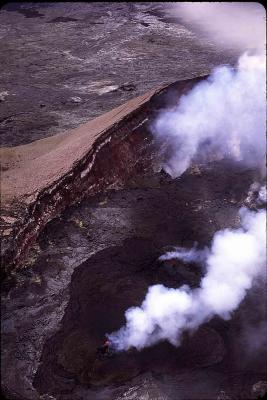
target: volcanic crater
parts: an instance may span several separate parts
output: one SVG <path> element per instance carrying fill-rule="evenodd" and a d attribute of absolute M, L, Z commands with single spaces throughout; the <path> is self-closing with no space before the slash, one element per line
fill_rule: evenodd
<path fill-rule="evenodd" d="M 215 232 L 220 229 L 239 226 L 238 210 L 244 203 L 250 185 L 258 178 L 256 172 L 239 163 L 223 159 L 205 164 L 194 165 L 178 179 L 172 179 L 164 172 L 138 173 L 128 179 L 123 188 L 107 190 L 84 200 L 78 205 L 68 208 L 60 217 L 49 222 L 40 235 L 28 259 L 28 265 L 16 271 L 16 284 L 9 289 L 3 311 L 4 327 L 3 337 L 7 369 L 3 377 L 8 393 L 12 387 L 12 398 L 37 398 L 37 392 L 41 399 L 138 399 L 147 394 L 153 398 L 177 399 L 177 393 L 185 399 L 214 399 L 224 390 L 232 398 L 251 398 L 251 388 L 254 383 L 264 379 L 267 370 L 262 361 L 262 354 L 255 357 L 252 363 L 244 359 L 237 337 L 242 325 L 242 316 L 250 313 L 249 298 L 228 322 L 215 318 L 192 334 L 184 336 L 180 347 L 176 348 L 165 342 L 140 351 L 132 350 L 115 354 L 109 358 L 98 359 L 96 350 L 106 333 L 116 330 L 124 323 L 124 312 L 128 307 L 140 305 L 145 296 L 147 289 L 151 284 L 162 283 L 168 287 L 178 287 L 185 283 L 196 288 L 203 273 L 199 265 L 179 262 L 159 262 L 158 257 L 173 246 L 180 245 L 190 247 L 197 241 L 199 249 L 209 245 Z M 262 319 L 262 302 L 259 295 L 257 307 Z M 263 288 L 259 287 L 258 294 L 262 293 Z"/>
<path fill-rule="evenodd" d="M 0 15 L 3 27 L 10 35 L 3 61 L 6 71 L 2 78 L 5 90 L 1 95 L 2 113 L 0 122 L 3 144 L 10 146 L 2 149 L 2 187 L 5 191 L 2 203 L 2 259 L 4 274 L 2 286 L 2 391 L 7 400 L 252 400 L 265 391 L 267 349 L 251 348 L 242 333 L 247 326 L 256 326 L 266 320 L 266 290 L 263 282 L 258 282 L 228 321 L 215 317 L 193 332 L 184 334 L 178 348 L 165 341 L 139 351 L 134 348 L 102 358 L 97 356 L 97 347 L 103 343 L 105 334 L 115 331 L 125 323 L 125 310 L 142 303 L 150 285 L 161 283 L 170 288 L 177 288 L 184 284 L 197 288 L 204 272 L 199 264 L 175 260 L 159 261 L 161 255 L 177 246 L 202 248 L 211 246 L 213 236 L 220 229 L 240 227 L 239 207 L 256 208 L 256 202 L 247 196 L 252 184 L 262 181 L 258 171 L 243 164 L 211 153 L 208 162 L 198 158 L 179 178 L 173 179 L 162 170 L 162 163 L 169 149 L 167 145 L 156 141 L 151 132 L 151 125 L 161 110 L 176 105 L 180 97 L 205 78 L 216 65 L 236 63 L 236 50 L 220 50 L 193 34 L 173 17 L 166 17 L 161 3 L 73 3 L 68 8 L 65 3 L 9 5 Z M 7 54 L 15 55 L 19 63 L 11 62 Z M 15 79 L 10 80 L 10 69 Z"/>

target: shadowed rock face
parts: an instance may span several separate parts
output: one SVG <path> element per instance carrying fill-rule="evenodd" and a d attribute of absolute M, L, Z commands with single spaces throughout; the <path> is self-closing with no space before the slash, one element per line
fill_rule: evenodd
<path fill-rule="evenodd" d="M 129 178 L 140 171 L 153 170 L 159 162 L 153 149 L 153 142 L 148 128 L 150 120 L 159 108 L 163 107 L 175 98 L 176 100 L 202 78 L 185 81 L 181 81 L 168 87 L 156 90 L 132 100 L 127 103 L 96 119 L 87 123 L 72 131 L 37 141 L 27 145 L 1 149 L 2 167 L 2 233 L 4 240 L 2 249 L 3 265 L 7 271 L 20 263 L 27 251 L 34 242 L 40 231 L 48 221 L 58 215 L 67 207 L 79 201 L 86 196 L 91 195 L 112 187 L 118 187 Z"/>

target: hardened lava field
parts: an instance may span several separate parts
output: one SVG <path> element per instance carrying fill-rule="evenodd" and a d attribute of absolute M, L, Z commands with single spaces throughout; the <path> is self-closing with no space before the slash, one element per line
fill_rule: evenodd
<path fill-rule="evenodd" d="M 224 390 L 232 396 L 250 396 L 252 384 L 263 379 L 266 372 L 261 354 L 247 354 L 239 343 L 243 340 L 238 333 L 245 323 L 261 320 L 264 307 L 261 297 L 262 289 L 258 287 L 258 296 L 251 294 L 229 322 L 215 318 L 193 334 L 185 336 L 181 346 L 176 348 L 164 342 L 139 352 L 133 350 L 116 354 L 110 358 L 99 360 L 96 356 L 96 350 L 106 333 L 118 329 L 124 322 L 124 312 L 128 307 L 140 305 L 150 284 L 161 283 L 169 287 L 178 287 L 187 282 L 192 288 L 198 285 L 202 273 L 199 265 L 179 262 L 174 265 L 159 262 L 157 258 L 173 245 L 192 246 L 196 240 L 200 248 L 210 244 L 213 234 L 220 229 L 239 226 L 238 210 L 244 202 L 251 184 L 257 177 L 255 171 L 244 168 L 241 164 L 224 161 L 191 167 L 181 178 L 173 180 L 163 172 L 148 176 L 135 176 L 123 190 L 110 191 L 83 201 L 80 205 L 67 210 L 62 217 L 49 223 L 39 238 L 38 244 L 42 252 L 31 255 L 36 259 L 27 270 L 22 268 L 18 278 L 18 284 L 10 290 L 9 296 L 12 301 L 2 312 L 10 333 L 3 336 L 6 353 L 18 370 L 32 367 L 32 354 L 38 354 L 44 337 L 51 330 L 63 304 L 65 308 L 60 330 L 45 340 L 40 362 L 33 383 L 38 392 L 65 399 L 96 398 L 119 398 L 130 395 L 132 386 L 136 386 L 138 395 L 142 395 L 147 391 L 160 397 L 163 393 L 171 399 L 176 399 L 177 393 L 184 395 L 190 393 L 192 399 L 212 398 Z M 24 384 L 23 377 L 16 382 L 19 391 Z M 14 342 L 18 349 L 25 348 L 23 353 L 14 350 Z M 9 379 L 16 378 L 9 369 Z M 257 315 L 251 313 L 257 304 Z M 194 380 L 194 385 L 187 386 L 190 380 Z M 27 326 L 35 326 L 30 331 Z"/>

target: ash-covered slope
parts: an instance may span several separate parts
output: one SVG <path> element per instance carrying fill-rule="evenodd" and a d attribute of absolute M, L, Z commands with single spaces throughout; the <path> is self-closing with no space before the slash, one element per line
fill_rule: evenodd
<path fill-rule="evenodd" d="M 172 99 L 169 90 L 175 92 L 174 99 L 189 89 L 204 77 L 181 81 L 164 88 L 159 88 L 144 95 L 131 100 L 123 105 L 71 131 L 21 146 L 1 149 L 2 171 L 2 234 L 4 238 L 3 250 L 3 263 L 6 270 L 19 263 L 26 251 L 34 242 L 40 231 L 49 220 L 58 215 L 67 207 L 79 201 L 86 196 L 94 194 L 106 188 L 117 187 L 121 184 L 135 172 L 151 168 L 153 155 L 151 138 L 147 126 L 148 119 L 160 108 Z"/>

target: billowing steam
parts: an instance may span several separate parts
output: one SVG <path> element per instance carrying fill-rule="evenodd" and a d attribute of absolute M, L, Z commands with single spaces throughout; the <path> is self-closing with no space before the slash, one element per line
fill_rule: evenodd
<path fill-rule="evenodd" d="M 263 176 L 265 174 L 266 92 L 266 16 L 264 7 L 258 3 L 250 3 L 234 2 L 230 3 L 202 2 L 181 2 L 172 6 L 172 14 L 196 29 L 206 34 L 212 42 L 216 42 L 220 46 L 227 46 L 238 48 L 239 54 L 243 53 L 239 59 L 235 69 L 225 65 L 215 69 L 208 79 L 197 84 L 190 92 L 179 99 L 176 107 L 168 110 L 163 110 L 151 127 L 154 136 L 167 147 L 164 169 L 173 177 L 179 176 L 188 168 L 192 161 L 199 160 L 204 161 L 215 155 L 221 158 L 226 156 L 243 162 L 251 166 L 258 167 Z"/>
<path fill-rule="evenodd" d="M 215 42 L 237 48 L 244 53 L 239 59 L 236 68 L 225 66 L 217 67 L 207 80 L 199 83 L 188 93 L 179 99 L 176 106 L 161 112 L 151 128 L 156 139 L 163 144 L 166 151 L 166 158 L 163 167 L 172 177 L 180 176 L 195 161 L 208 161 L 211 155 L 231 158 L 256 168 L 265 174 L 266 124 L 266 63 L 264 50 L 265 46 L 265 12 L 261 5 L 255 6 L 251 3 L 202 3 L 177 3 L 177 16 L 208 33 Z M 126 350 L 133 346 L 139 349 L 152 345 L 159 341 L 167 340 L 174 345 L 179 345 L 183 332 L 197 329 L 199 325 L 210 320 L 215 314 L 227 320 L 237 308 L 256 279 L 265 272 L 266 254 L 265 242 L 266 210 L 251 211 L 244 207 L 240 209 L 241 227 L 235 230 L 227 229 L 219 231 L 215 234 L 210 249 L 201 250 L 177 248 L 173 251 L 161 256 L 161 260 L 175 258 L 188 262 L 197 262 L 203 264 L 205 273 L 198 288 L 191 289 L 187 284 L 176 289 L 158 285 L 151 286 L 141 306 L 128 309 L 125 314 L 126 324 L 119 330 L 109 335 L 117 350 Z M 266 190 L 261 182 L 251 189 L 251 201 L 256 190 L 259 194 L 256 202 L 259 207 L 266 201 Z"/>
<path fill-rule="evenodd" d="M 182 22 L 187 23 L 196 30 L 204 33 L 209 37 L 211 41 L 216 43 L 221 46 L 239 49 L 243 51 L 247 49 L 253 49 L 257 51 L 261 51 L 265 48 L 266 16 L 264 7 L 260 3 L 230 2 L 177 2 L 172 9 L 172 15 L 176 15 L 178 19 L 182 19 Z"/>
<path fill-rule="evenodd" d="M 207 255 L 206 263 L 207 273 L 201 280 L 199 288 L 191 289 L 186 285 L 176 289 L 166 287 L 162 285 L 154 285 L 149 288 L 145 299 L 140 307 L 134 307 L 127 310 L 125 315 L 127 324 L 119 330 L 109 336 L 117 350 L 125 350 L 133 346 L 140 349 L 162 340 L 167 340 L 174 345 L 179 345 L 183 331 L 195 330 L 199 325 L 209 320 L 214 316 L 218 315 L 225 319 L 229 319 L 232 313 L 239 305 L 252 285 L 255 278 L 264 273 L 266 258 L 265 238 L 266 212 L 262 210 L 257 212 L 251 211 L 241 207 L 240 214 L 242 225 L 240 229 L 232 230 L 228 229 L 216 232 L 211 247 Z M 175 256 L 183 258 L 184 254 L 180 251 Z"/>
<path fill-rule="evenodd" d="M 223 66 L 216 69 L 207 80 L 196 85 L 188 94 L 181 97 L 177 106 L 173 109 L 162 111 L 152 127 L 153 134 L 161 142 L 168 143 L 168 156 L 163 166 L 166 172 L 175 177 L 181 175 L 190 165 L 192 160 L 200 156 L 207 159 L 210 154 L 219 153 L 221 157 L 226 156 L 243 162 L 251 166 L 258 167 L 263 174 L 265 170 L 265 159 L 266 105 L 266 72 L 265 57 L 261 55 L 251 55 L 245 54 L 239 58 L 237 69 Z"/>
<path fill-rule="evenodd" d="M 258 182 L 254 182 L 250 187 L 249 189 L 247 198 L 245 200 L 245 204 L 247 204 L 251 205 L 254 203 L 258 206 L 263 206 L 267 201 L 266 185 L 260 186 L 262 185 Z"/>

